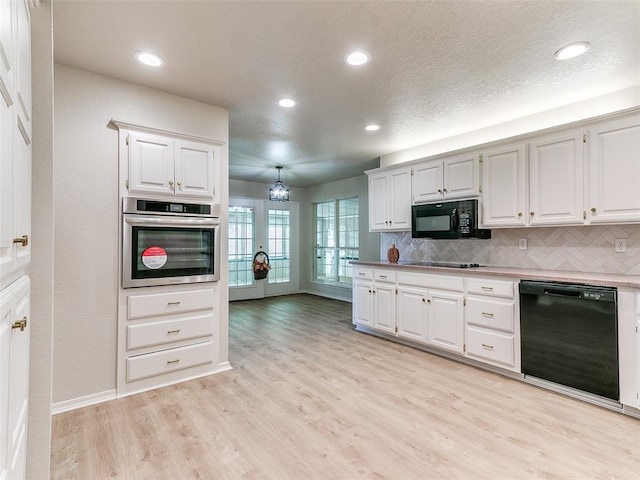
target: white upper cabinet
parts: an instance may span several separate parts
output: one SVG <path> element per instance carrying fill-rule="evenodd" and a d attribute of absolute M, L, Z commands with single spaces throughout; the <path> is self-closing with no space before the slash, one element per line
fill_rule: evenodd
<path fill-rule="evenodd" d="M 454 156 L 443 159 L 424 162 L 413 167 L 412 186 L 412 199 L 414 204 L 451 199 L 479 196 L 479 153 L 474 153 Z"/>
<path fill-rule="evenodd" d="M 165 196 L 175 196 L 194 197 L 211 200 L 215 200 L 217 173 L 216 169 L 220 154 L 220 148 L 215 145 L 145 133 L 132 132 L 127 135 L 128 147 L 128 191 L 133 194 L 147 194 Z"/>
<path fill-rule="evenodd" d="M 640 114 L 632 117 L 610 121 L 593 126 L 588 130 L 589 160 L 589 195 L 587 215 L 590 223 L 620 223 L 640 221 Z"/>
<path fill-rule="evenodd" d="M 407 231 L 411 229 L 411 168 L 407 167 L 385 171 L 369 173 L 369 225 L 370 231 Z"/>
<path fill-rule="evenodd" d="M 17 33 L 16 20 L 16 11 L 18 6 L 18 2 L 0 0 L 0 93 L 6 98 L 6 102 L 10 105 L 14 102 L 15 82 Z"/>
<path fill-rule="evenodd" d="M 584 177 L 583 144 L 583 129 L 575 129 L 569 131 L 557 133 L 538 138 L 532 140 L 529 147 L 529 226 L 539 225 L 580 224 L 584 223 L 583 192 Z"/>
<path fill-rule="evenodd" d="M 214 173 L 214 159 L 215 155 L 214 146 L 192 142 L 182 141 L 176 141 L 175 181 L 176 194 L 202 197 L 207 198 L 214 198 L 216 191 L 213 183 Z"/>
<path fill-rule="evenodd" d="M 526 144 L 512 144 L 491 148 L 482 153 L 482 182 L 483 186 L 481 223 L 482 227 L 525 226 L 527 221 L 525 214 L 526 210 Z"/>
<path fill-rule="evenodd" d="M 31 39 L 30 16 L 26 0 L 17 2 L 17 37 L 18 41 L 17 50 L 16 93 L 17 104 L 18 126 L 25 142 L 31 145 L 32 131 L 32 109 L 31 86 Z"/>

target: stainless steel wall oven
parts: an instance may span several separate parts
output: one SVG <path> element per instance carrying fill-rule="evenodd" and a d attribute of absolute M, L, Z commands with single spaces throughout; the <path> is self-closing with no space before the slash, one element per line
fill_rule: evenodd
<path fill-rule="evenodd" d="M 171 202 L 128 197 L 123 199 L 122 232 L 122 284 L 123 288 L 217 281 L 220 277 L 220 211 L 215 209 L 218 205 Z"/>

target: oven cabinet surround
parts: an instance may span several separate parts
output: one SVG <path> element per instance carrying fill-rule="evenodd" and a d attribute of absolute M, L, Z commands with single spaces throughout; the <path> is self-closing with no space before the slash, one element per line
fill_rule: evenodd
<path fill-rule="evenodd" d="M 411 231 L 411 168 L 403 167 L 383 171 L 379 169 L 365 172 L 368 176 L 369 220 L 369 230 L 373 232 L 380 231 Z"/>
<path fill-rule="evenodd" d="M 420 163 L 412 167 L 412 204 L 443 201 L 451 199 L 477 197 L 480 193 L 479 162 L 480 158 L 478 151 L 465 154 L 452 156 L 437 160 L 432 160 Z"/>
<path fill-rule="evenodd" d="M 219 203 L 217 196 L 219 189 L 221 144 L 203 139 L 157 131 L 143 127 L 130 125 L 117 121 L 112 121 L 119 129 L 119 134 L 121 165 L 121 178 L 127 196 L 171 198 Z"/>
<path fill-rule="evenodd" d="M 216 346 L 218 342 L 213 336 L 218 330 L 219 312 L 214 300 L 214 288 L 211 283 L 198 283 L 187 286 L 169 286 L 132 288 L 124 290 L 120 297 L 118 339 L 117 395 L 122 396 L 209 374 L 218 371 Z"/>
<path fill-rule="evenodd" d="M 357 265 L 353 269 L 354 275 L 353 322 L 359 330 L 380 333 L 443 353 L 465 358 L 504 370 L 520 373 L 519 307 L 516 283 L 512 280 L 497 278 L 472 277 L 443 273 L 418 273 L 392 268 L 373 268 Z M 395 293 L 395 300 L 389 300 L 388 291 Z M 378 298 L 380 285 L 384 288 L 384 294 Z M 384 275 L 384 282 L 377 280 Z M 386 320 L 379 317 L 387 314 Z"/>
<path fill-rule="evenodd" d="M 482 152 L 482 226 L 486 228 L 630 223 L 640 221 L 640 190 L 637 186 L 640 175 L 640 115 L 636 115 L 600 121 L 578 127 L 563 129 L 539 135 L 531 135 L 519 142 L 492 147 Z"/>

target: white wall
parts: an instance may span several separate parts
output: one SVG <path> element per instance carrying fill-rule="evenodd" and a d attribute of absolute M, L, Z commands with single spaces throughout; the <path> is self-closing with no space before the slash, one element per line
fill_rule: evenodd
<path fill-rule="evenodd" d="M 51 4 L 46 2 L 31 10 L 32 36 L 33 116 L 32 177 L 32 261 L 28 272 L 31 278 L 31 337 L 29 389 L 29 408 L 27 442 L 27 463 L 26 478 L 33 480 L 49 478 L 51 431 L 52 368 L 51 364 L 54 308 L 53 285 L 53 231 L 54 225 L 53 190 L 53 64 L 52 11 Z"/>
<path fill-rule="evenodd" d="M 627 89 L 605 95 L 514 120 L 452 137 L 433 141 L 397 152 L 380 156 L 380 166 L 385 167 L 409 161 L 436 155 L 459 149 L 465 148 L 561 125 L 640 106 L 640 86 L 636 86 Z"/>
<path fill-rule="evenodd" d="M 118 224 L 119 220 L 118 175 L 118 131 L 108 125 L 114 119 L 164 130 L 210 138 L 224 142 L 221 193 L 226 224 L 227 203 L 228 113 L 223 109 L 62 65 L 55 64 L 55 130 L 54 211 L 55 225 L 54 246 L 55 324 L 53 358 L 53 403 L 116 390 L 116 352 L 118 272 Z M 227 360 L 227 285 L 219 291 L 222 323 L 220 353 Z"/>

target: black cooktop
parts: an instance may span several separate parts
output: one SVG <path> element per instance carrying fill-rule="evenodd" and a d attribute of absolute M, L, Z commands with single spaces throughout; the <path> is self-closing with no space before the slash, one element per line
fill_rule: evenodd
<path fill-rule="evenodd" d="M 428 266 L 448 268 L 459 268 L 463 269 L 472 268 L 477 268 L 481 266 L 476 263 L 466 263 L 444 262 L 412 262 L 411 265 Z"/>

